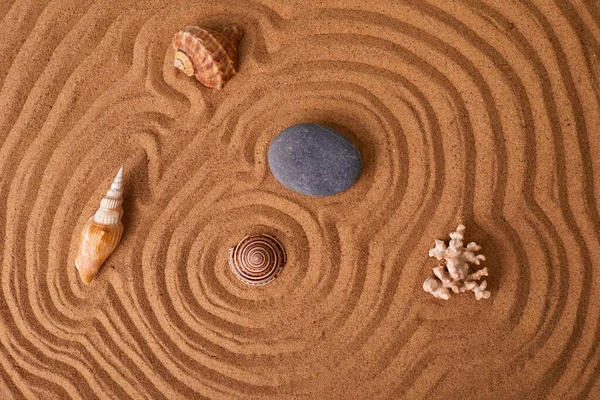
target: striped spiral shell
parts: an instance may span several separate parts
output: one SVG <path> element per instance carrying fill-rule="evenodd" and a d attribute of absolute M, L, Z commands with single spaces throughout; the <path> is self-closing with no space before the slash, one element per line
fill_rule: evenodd
<path fill-rule="evenodd" d="M 238 279 L 247 284 L 254 285 L 261 285 L 269 283 L 279 275 L 286 261 L 286 255 L 283 247 L 279 241 L 270 235 L 260 234 L 245 237 L 234 247 L 229 250 L 229 266 Z"/>
<path fill-rule="evenodd" d="M 194 75 L 198 81 L 207 87 L 221 89 L 226 81 L 236 74 L 237 52 L 238 45 L 244 32 L 237 26 L 231 25 L 217 30 L 193 26 L 187 26 L 176 34 L 173 40 L 173 45 L 175 49 L 175 55 L 174 66 L 189 76 Z"/>

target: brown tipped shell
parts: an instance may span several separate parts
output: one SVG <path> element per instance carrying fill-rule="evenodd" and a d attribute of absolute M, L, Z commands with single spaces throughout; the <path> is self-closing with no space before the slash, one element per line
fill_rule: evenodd
<path fill-rule="evenodd" d="M 279 241 L 270 235 L 263 234 L 259 235 L 247 236 L 238 243 L 235 247 L 230 249 L 229 254 L 229 266 L 238 279 L 247 284 L 254 285 L 261 285 L 269 283 L 279 275 L 286 261 L 286 255 L 283 247 Z"/>
<path fill-rule="evenodd" d="M 176 51 L 175 56 L 174 66 L 189 76 L 193 75 L 204 85 L 211 88 L 221 89 L 226 81 L 230 79 L 236 72 L 238 43 L 243 35 L 242 29 L 234 25 L 230 25 L 220 29 L 216 30 L 194 26 L 187 26 L 176 34 L 173 40 L 173 45 Z"/>
<path fill-rule="evenodd" d="M 92 281 L 99 271 L 103 263 L 115 249 L 120 241 L 123 231 L 123 225 L 120 221 L 115 225 L 107 225 L 99 224 L 94 221 L 94 217 L 91 217 L 84 227 L 81 234 L 81 244 L 75 262 L 81 278 L 84 283 L 88 284 Z"/>
<path fill-rule="evenodd" d="M 81 279 L 85 284 L 89 284 L 96 275 L 104 262 L 115 249 L 120 241 L 123 231 L 123 225 L 121 221 L 122 214 L 123 186 L 123 168 L 121 168 L 114 180 L 111 187 L 101 201 L 100 206 L 95 213 L 84 226 L 81 233 L 81 241 L 75 261 L 76 268 L 78 269 Z"/>

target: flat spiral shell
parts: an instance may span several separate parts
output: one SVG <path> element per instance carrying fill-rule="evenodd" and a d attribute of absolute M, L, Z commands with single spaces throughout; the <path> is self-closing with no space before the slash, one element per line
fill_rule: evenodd
<path fill-rule="evenodd" d="M 229 250 L 229 266 L 238 279 L 247 284 L 254 285 L 261 285 L 269 283 L 279 275 L 286 261 L 286 255 L 283 247 L 279 241 L 270 235 L 260 234 L 245 237 L 234 247 Z"/>

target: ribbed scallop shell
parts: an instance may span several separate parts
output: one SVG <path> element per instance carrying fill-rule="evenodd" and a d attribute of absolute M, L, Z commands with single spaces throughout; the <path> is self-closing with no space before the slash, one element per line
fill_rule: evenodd
<path fill-rule="evenodd" d="M 242 29 L 234 25 L 230 25 L 218 30 L 209 29 L 196 26 L 187 26 L 176 34 L 173 40 L 173 45 L 176 51 L 175 66 L 191 76 L 192 74 L 204 85 L 211 88 L 221 89 L 226 81 L 236 74 L 237 53 L 239 41 L 243 35 Z"/>
<path fill-rule="evenodd" d="M 238 279 L 247 284 L 254 285 L 261 285 L 269 283 L 279 275 L 286 261 L 286 255 L 283 247 L 279 241 L 270 235 L 263 234 L 259 235 L 245 236 L 235 247 L 230 249 L 229 254 L 229 266 Z"/>

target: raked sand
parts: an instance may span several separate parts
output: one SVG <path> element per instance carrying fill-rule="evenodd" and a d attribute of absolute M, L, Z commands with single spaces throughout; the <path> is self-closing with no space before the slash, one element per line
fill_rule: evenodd
<path fill-rule="evenodd" d="M 62 399 L 70 398 L 237 399 L 600 399 L 600 35 L 600 7 L 596 1 L 361 1 L 164 1 L 4 0 L 0 4 L 0 387 L 1 398 Z M 317 122 L 339 130 L 361 150 L 365 169 L 355 185 L 339 195 L 315 199 L 286 190 L 268 171 L 267 146 L 282 129 L 300 122 Z M 238 72 L 222 91 L 208 90 L 173 67 L 172 36 L 186 24 L 238 24 L 244 29 Z M 436 263 L 426 255 L 435 238 L 443 239 L 460 223 L 467 225 L 466 239 L 482 245 L 492 298 L 478 302 L 470 292 L 443 302 L 424 292 L 421 285 Z M 124 233 L 121 243 L 89 287 L 82 283 L 74 266 L 80 231 L 121 165 L 125 166 Z M 227 267 L 227 251 L 245 235 L 264 232 L 277 237 L 287 249 L 288 263 L 276 281 L 261 287 L 244 286 Z"/>

